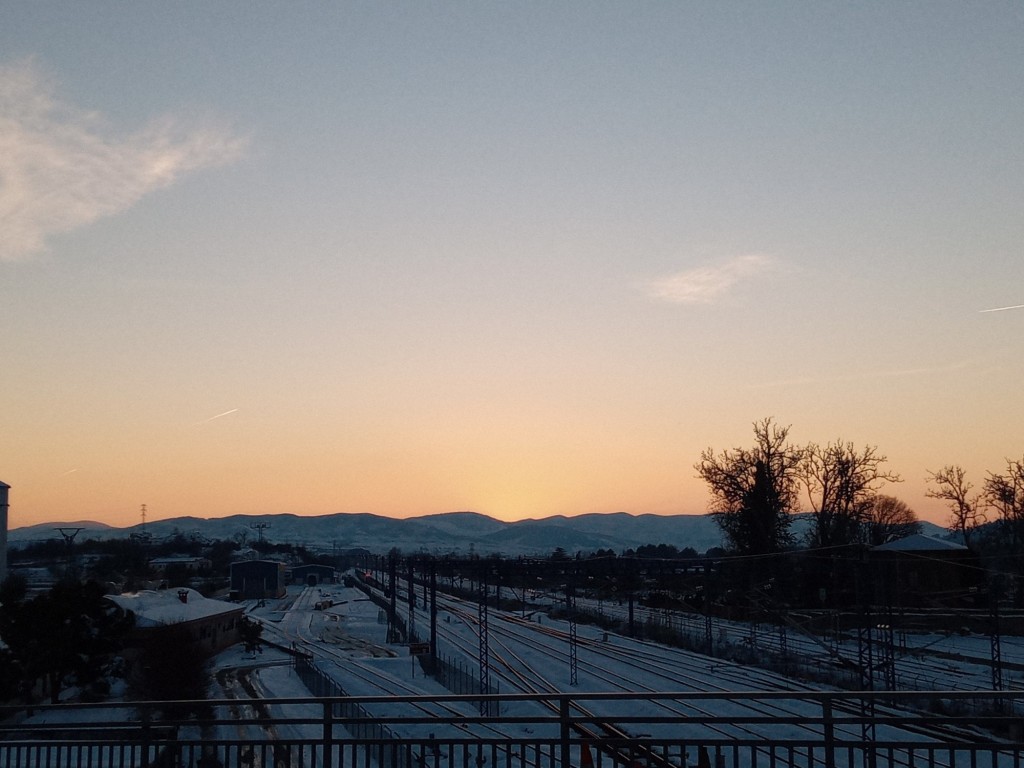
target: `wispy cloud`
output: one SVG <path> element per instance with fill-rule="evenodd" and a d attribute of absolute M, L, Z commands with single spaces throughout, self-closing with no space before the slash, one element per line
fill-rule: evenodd
<path fill-rule="evenodd" d="M 12 261 L 26 259 L 45 250 L 47 238 L 126 210 L 149 192 L 168 186 L 190 171 L 230 162 L 241 154 L 246 141 L 222 126 L 184 124 L 173 118 L 162 118 L 133 133 L 121 134 L 94 112 L 87 112 L 60 100 L 54 81 L 44 76 L 32 62 L 23 62 L 0 67 L 0 260 Z"/>
<path fill-rule="evenodd" d="M 196 421 L 196 425 L 203 425 L 226 416 L 233 414 L 239 411 L 238 407 L 233 409 L 223 412 L 201 421 L 197 422 Z"/>
<path fill-rule="evenodd" d="M 926 376 L 972 370 L 979 374 L 986 374 L 996 369 L 992 367 L 984 368 L 969 360 L 963 360 L 937 366 L 926 366 L 891 369 L 879 369 L 839 374 L 832 376 L 810 376 L 759 382 L 752 382 L 747 385 L 747 389 L 758 389 L 807 385 L 832 384 L 861 381 Z"/>
<path fill-rule="evenodd" d="M 736 257 L 723 263 L 699 267 L 676 273 L 653 281 L 647 285 L 649 295 L 655 299 L 675 303 L 688 304 L 711 303 L 726 293 L 738 283 L 765 271 L 775 264 L 775 259 L 758 253 Z"/>

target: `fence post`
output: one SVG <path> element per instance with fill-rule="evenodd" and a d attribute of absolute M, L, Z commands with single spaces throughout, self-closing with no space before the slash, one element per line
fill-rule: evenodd
<path fill-rule="evenodd" d="M 328 701 L 323 701 L 323 749 L 322 768 L 332 768 L 333 764 L 333 704 Z"/>
<path fill-rule="evenodd" d="M 834 732 L 833 709 L 831 696 L 825 696 L 822 701 L 822 711 L 823 738 L 825 753 L 825 768 L 835 768 L 835 753 Z"/>
<path fill-rule="evenodd" d="M 571 768 L 571 762 L 570 737 L 571 732 L 570 727 L 570 716 L 569 707 L 570 701 L 568 695 L 561 695 L 559 698 L 559 709 L 561 752 L 561 768 Z"/>
<path fill-rule="evenodd" d="M 141 716 L 141 755 L 143 768 L 147 768 L 150 764 L 149 752 L 150 750 L 150 739 L 151 733 L 150 729 L 151 711 L 149 707 L 144 707 Z"/>

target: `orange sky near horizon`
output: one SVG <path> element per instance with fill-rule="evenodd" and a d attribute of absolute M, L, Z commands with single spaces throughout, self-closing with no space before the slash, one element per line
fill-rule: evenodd
<path fill-rule="evenodd" d="M 404 463 L 394 454 L 368 462 L 355 456 L 337 465 L 333 463 L 343 450 L 318 463 L 310 458 L 275 468 L 260 458 L 260 448 L 212 459 L 165 450 L 156 460 L 135 462 L 123 455 L 105 469 L 73 468 L 55 476 L 27 473 L 12 485 L 9 525 L 13 528 L 41 523 L 92 520 L 123 528 L 141 523 L 140 506 L 145 503 L 148 521 L 184 516 L 210 518 L 236 514 L 263 515 L 288 513 L 306 516 L 360 511 L 400 518 L 468 509 L 503 520 L 624 511 L 634 514 L 701 514 L 708 511 L 705 486 L 679 452 L 650 460 L 623 449 L 595 472 L 600 457 L 573 453 L 575 461 L 523 462 L 522 455 L 504 456 L 494 452 L 475 461 L 469 450 L 427 460 L 412 452 Z M 880 491 L 906 500 L 921 518 L 945 526 L 949 512 L 941 502 L 925 498 L 926 483 L 909 478 L 902 483 L 885 485 Z M 163 473 L 157 466 L 177 466 L 175 473 Z M 975 472 L 974 481 L 979 484 L 983 477 Z"/>

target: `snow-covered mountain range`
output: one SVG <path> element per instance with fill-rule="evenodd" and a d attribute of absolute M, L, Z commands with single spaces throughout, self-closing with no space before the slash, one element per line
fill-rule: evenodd
<path fill-rule="evenodd" d="M 505 522 L 474 512 L 454 512 L 399 519 L 364 513 L 344 513 L 316 516 L 285 514 L 253 516 L 237 515 L 220 518 L 179 517 L 146 523 L 144 533 L 158 539 L 178 533 L 212 539 L 257 539 L 260 532 L 267 541 L 299 544 L 322 551 L 362 548 L 374 552 L 385 552 L 395 547 L 406 553 L 423 552 L 432 553 L 527 555 L 549 554 L 558 547 L 571 554 L 609 548 L 616 552 L 651 544 L 669 544 L 681 549 L 690 547 L 700 553 L 723 544 L 720 531 L 711 515 L 633 515 L 625 512 L 552 517 Z M 78 541 L 93 538 L 121 538 L 144 532 L 142 525 L 120 528 L 93 521 L 38 524 L 9 531 L 10 545 L 61 537 L 57 528 L 79 528 Z M 922 533 L 944 536 L 945 529 L 925 521 Z M 807 516 L 798 514 L 794 521 L 794 532 L 799 535 L 806 526 Z"/>

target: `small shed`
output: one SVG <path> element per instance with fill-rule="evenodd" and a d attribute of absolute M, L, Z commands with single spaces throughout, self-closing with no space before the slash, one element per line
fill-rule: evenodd
<path fill-rule="evenodd" d="M 268 560 L 251 560 L 232 563 L 230 567 L 230 590 L 244 599 L 263 599 L 284 597 L 286 590 L 285 563 Z"/>
<path fill-rule="evenodd" d="M 314 564 L 295 566 L 291 569 L 293 583 L 304 584 L 311 586 L 327 583 L 335 583 L 337 578 L 335 568 L 331 566 Z"/>
<path fill-rule="evenodd" d="M 899 606 L 943 606 L 966 605 L 973 601 L 980 580 L 977 558 L 965 545 L 923 534 L 916 534 L 874 547 L 870 550 L 870 559 L 875 566 L 876 578 L 883 579 L 892 596 L 893 604 Z"/>

